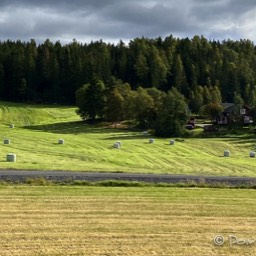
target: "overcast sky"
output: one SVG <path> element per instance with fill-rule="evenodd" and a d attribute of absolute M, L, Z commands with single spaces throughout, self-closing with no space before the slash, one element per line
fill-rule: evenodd
<path fill-rule="evenodd" d="M 243 39 L 249 39 L 256 42 L 256 0 L 0 0 L 0 41 L 8 40 L 6 39 L 28 41 L 33 38 L 38 42 L 42 42 L 49 38 L 52 42 L 59 41 L 64 43 L 68 43 L 75 39 L 79 42 L 88 42 L 101 39 L 106 42 L 117 43 L 120 39 L 127 43 L 131 40 L 137 37 L 142 37 L 155 38 L 159 36 L 163 38 L 171 34 L 176 37 L 182 38 L 187 37 L 191 38 L 195 35 L 202 35 L 207 38 L 219 40 L 230 39 L 236 40 Z"/>

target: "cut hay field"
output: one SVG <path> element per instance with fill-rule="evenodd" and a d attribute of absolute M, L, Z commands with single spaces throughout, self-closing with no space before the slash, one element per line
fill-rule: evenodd
<path fill-rule="evenodd" d="M 230 136 L 226 138 L 187 138 L 183 140 L 172 138 L 161 139 L 155 137 L 155 143 L 149 145 L 149 137 L 138 131 L 131 131 L 111 128 L 105 125 L 91 126 L 82 122 L 76 114 L 74 107 L 29 105 L 0 102 L 0 132 L 2 139 L 0 146 L 0 169 L 23 169 L 89 171 L 114 172 L 161 173 L 230 176 L 247 176 L 256 177 L 256 158 L 249 158 L 249 152 L 255 149 L 256 139 L 254 135 L 248 136 L 248 134 L 235 136 Z M 5 161 L 8 153 L 15 153 L 18 160 L 14 163 Z M 122 149 L 114 149 L 113 144 L 117 141 L 122 141 Z M 231 154 L 229 158 L 223 156 L 224 150 L 229 150 Z M 7 145 L 2 142 L 5 138 L 10 139 L 11 143 Z M 64 139 L 64 145 L 57 144 L 59 139 Z M 175 145 L 169 145 L 170 139 L 175 139 Z M 14 128 L 9 128 L 9 124 L 14 124 Z"/>
<path fill-rule="evenodd" d="M 0 186 L 0 256 L 32 256 L 36 255 L 53 256 L 78 255 L 103 256 L 123 256 L 128 255 L 145 256 L 162 255 L 166 256 L 181 255 L 192 256 L 208 255 L 223 255 L 256 255 L 256 242 L 252 242 L 256 237 L 255 223 L 256 219 L 256 195 L 254 190 L 223 189 L 173 188 L 146 187 L 142 188 L 103 187 L 36 186 Z M 218 235 L 222 235 L 225 240 L 222 246 L 214 245 L 213 238 Z M 231 235 L 232 245 L 228 244 Z M 240 244 L 246 241 L 251 244 Z M 239 241 L 240 245 L 235 242 Z"/>

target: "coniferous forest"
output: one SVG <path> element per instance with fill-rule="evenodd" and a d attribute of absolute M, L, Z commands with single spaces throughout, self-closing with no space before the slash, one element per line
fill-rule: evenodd
<path fill-rule="evenodd" d="M 92 82 L 95 76 L 107 84 L 111 77 L 121 80 L 125 83 L 129 83 L 132 89 L 143 88 L 156 88 L 163 91 L 167 91 L 174 87 L 189 100 L 203 96 L 204 101 L 218 89 L 221 93 L 222 101 L 232 102 L 235 92 L 240 95 L 247 104 L 254 105 L 256 98 L 256 47 L 250 40 L 230 41 L 209 41 L 203 37 L 195 36 L 191 39 L 181 39 L 169 36 L 164 39 L 160 38 L 153 39 L 139 38 L 132 40 L 126 46 L 121 40 L 118 45 L 108 44 L 101 41 L 92 42 L 88 44 L 81 44 L 74 40 L 69 44 L 63 45 L 59 42 L 52 43 L 48 38 L 44 43 L 37 45 L 34 39 L 29 42 L 13 41 L 0 42 L 0 96 L 1 100 L 24 101 L 32 102 L 36 101 L 75 104 L 75 91 L 83 85 Z"/>
<path fill-rule="evenodd" d="M 169 97 L 175 99 L 183 97 L 190 110 L 197 114 L 202 106 L 210 103 L 231 102 L 238 98 L 250 106 L 256 106 L 256 48 L 253 42 L 246 40 L 234 41 L 230 40 L 222 41 L 209 40 L 201 36 L 195 36 L 191 39 L 187 38 L 179 39 L 171 35 L 165 38 L 137 38 L 130 41 L 128 45 L 121 41 L 116 45 L 98 41 L 83 44 L 74 40 L 68 44 L 64 45 L 59 42 L 52 42 L 48 39 L 39 45 L 32 38 L 30 42 L 14 41 L 9 41 L 0 42 L 0 99 L 9 101 L 26 102 L 72 104 L 78 103 L 83 104 L 78 94 L 86 91 L 92 96 L 90 100 L 95 102 L 100 99 L 100 91 L 104 89 L 104 101 L 109 103 L 104 108 L 110 119 L 112 114 L 126 93 L 135 92 L 145 100 L 145 93 L 153 99 L 157 100 L 161 93 L 169 93 Z M 93 119 L 99 112 L 89 113 L 79 113 L 84 119 L 87 115 Z M 151 104 L 148 98 L 144 104 Z M 114 117 L 121 116 L 117 112 Z M 136 109 L 142 108 L 141 103 Z M 127 106 L 126 113 L 130 112 Z M 149 113 L 151 119 L 153 114 Z"/>

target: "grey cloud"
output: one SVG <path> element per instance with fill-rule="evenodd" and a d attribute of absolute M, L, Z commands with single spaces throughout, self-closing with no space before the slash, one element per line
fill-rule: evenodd
<path fill-rule="evenodd" d="M 131 5 L 127 4 L 125 5 L 117 4 L 114 10 L 109 9 L 104 11 L 104 16 L 109 16 L 113 20 L 120 24 L 123 24 L 126 29 L 124 30 L 130 30 L 130 32 L 134 31 L 134 34 L 138 35 L 151 36 L 158 36 L 162 34 L 166 34 L 183 30 L 190 30 L 190 24 L 186 20 L 182 11 L 176 9 L 171 6 L 165 6 L 161 4 L 156 4 L 149 7 L 140 4 L 140 1 L 135 4 Z"/>
<path fill-rule="evenodd" d="M 194 17 L 194 24 L 198 24 L 198 28 L 202 29 L 202 33 L 210 38 L 222 39 L 226 39 L 230 38 L 236 40 L 247 36 L 251 40 L 255 40 L 256 37 L 252 38 L 244 28 L 249 20 L 245 20 L 248 16 L 250 12 L 254 10 L 256 13 L 256 2 L 253 0 L 247 0 L 243 1 L 237 0 L 223 0 L 207 1 L 195 0 L 194 2 L 199 4 L 193 6 L 190 11 L 190 16 Z M 249 22 L 253 23 L 256 21 L 252 20 Z M 196 31 L 196 29 L 193 30 Z"/>
<path fill-rule="evenodd" d="M 82 9 L 87 8 L 91 10 L 104 8 L 108 6 L 113 6 L 117 3 L 121 2 L 117 0 L 63 0 L 43 0 L 45 1 L 37 0 L 1 0 L 0 5 L 2 7 L 9 6 L 16 7 L 16 6 L 20 7 L 35 8 L 33 7 L 44 8 L 49 8 L 59 10 L 64 10 L 68 11 L 77 10 L 75 11 Z"/>
<path fill-rule="evenodd" d="M 181 0 L 131 0 L 127 1 L 121 0 L 49 0 L 0 0 L 0 39 L 15 39 L 27 40 L 33 38 L 42 40 L 48 38 L 55 40 L 62 40 L 67 41 L 76 38 L 78 41 L 83 40 L 106 39 L 111 41 L 115 41 L 120 39 L 127 40 L 143 36 L 149 37 L 164 36 L 171 34 L 178 36 L 190 37 L 194 35 L 204 35 L 213 38 L 237 37 L 246 36 L 247 31 L 238 24 L 238 19 L 245 19 L 248 12 L 256 8 L 256 4 L 255 0 Z M 228 24 L 227 28 L 222 28 L 220 24 Z"/>
<path fill-rule="evenodd" d="M 224 20 L 230 18 L 235 20 L 239 16 L 245 13 L 253 8 L 256 8 L 256 2 L 253 0 L 242 1 L 238 0 L 218 0 L 209 2 L 200 0 L 200 4 L 197 5 L 191 8 L 191 15 L 198 17 L 198 21 L 203 20 L 209 21 L 212 20 L 219 21 L 216 19 L 220 19 Z"/>

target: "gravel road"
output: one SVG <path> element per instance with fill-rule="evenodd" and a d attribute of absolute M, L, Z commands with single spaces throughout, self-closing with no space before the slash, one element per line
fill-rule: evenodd
<path fill-rule="evenodd" d="M 135 181 L 151 183 L 176 183 L 203 182 L 211 184 L 227 184 L 232 186 L 251 185 L 256 185 L 256 178 L 244 177 L 224 177 L 216 176 L 218 177 L 210 176 L 193 176 L 189 175 L 151 174 L 129 173 L 121 173 L 87 172 L 56 171 L 20 170 L 0 170 L 0 181 L 25 181 L 29 178 L 35 179 L 41 177 L 53 181 L 58 181 L 77 180 L 94 182 L 98 181 L 109 180 L 114 180 Z"/>

